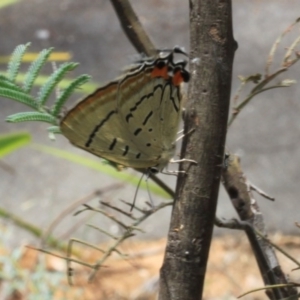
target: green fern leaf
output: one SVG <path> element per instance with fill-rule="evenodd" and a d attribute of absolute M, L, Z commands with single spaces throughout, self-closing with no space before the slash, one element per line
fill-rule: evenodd
<path fill-rule="evenodd" d="M 23 93 L 23 91 L 21 87 L 20 87 L 16 84 L 10 81 L 5 77 L 0 75 L 0 88 L 12 89 L 13 90 L 17 91 L 21 93 Z"/>
<path fill-rule="evenodd" d="M 64 63 L 50 76 L 46 82 L 41 88 L 38 94 L 37 100 L 41 106 L 43 106 L 49 97 L 51 93 L 55 87 L 62 79 L 65 75 L 68 72 L 74 69 L 78 64 L 79 63 Z"/>
<path fill-rule="evenodd" d="M 53 48 L 48 48 L 50 49 L 45 49 L 40 52 L 38 56 L 35 60 L 30 66 L 25 76 L 23 85 L 23 89 L 26 93 L 30 93 L 31 90 L 34 82 L 35 81 L 39 74 L 39 72 L 42 67 L 46 62 L 48 59 L 50 55 L 53 50 Z"/>
<path fill-rule="evenodd" d="M 90 80 L 90 76 L 86 75 L 81 75 L 73 81 L 70 84 L 61 94 L 55 102 L 54 106 L 51 113 L 53 115 L 57 117 L 61 110 L 61 108 L 72 94 L 74 93 L 75 89 L 77 89 L 82 85 Z"/>
<path fill-rule="evenodd" d="M 49 123 L 54 125 L 57 123 L 57 119 L 54 117 L 46 113 L 34 112 L 21 112 L 23 113 L 18 113 L 8 116 L 6 119 L 7 122 L 18 123 L 16 122 L 33 121 L 40 121 Z"/>
<path fill-rule="evenodd" d="M 22 59 L 23 56 L 28 47 L 29 47 L 30 43 L 28 43 L 24 45 L 20 45 L 16 47 L 10 59 L 8 66 L 7 73 L 7 77 L 10 81 L 14 82 L 18 73 Z"/>
<path fill-rule="evenodd" d="M 11 99 L 24 104 L 32 108 L 37 110 L 38 108 L 38 106 L 35 100 L 29 95 L 25 93 L 18 90 L 15 90 L 11 88 L 5 88 L 0 87 L 0 96 Z"/>
<path fill-rule="evenodd" d="M 52 126 L 47 128 L 48 132 L 56 134 L 61 134 L 61 131 L 59 126 Z"/>

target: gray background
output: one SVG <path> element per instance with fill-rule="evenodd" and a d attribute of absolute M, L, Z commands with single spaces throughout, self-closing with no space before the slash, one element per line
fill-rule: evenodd
<path fill-rule="evenodd" d="M 109 0 L 26 0 L 7 8 L 0 10 L 0 55 L 9 55 L 17 44 L 31 42 L 30 51 L 40 51 L 46 47 L 55 47 L 55 51 L 70 51 L 73 56 L 72 60 L 81 63 L 72 75 L 86 73 L 92 75 L 94 81 L 101 83 L 108 81 L 117 76 L 122 68 L 132 62 L 135 51 L 124 35 Z M 243 169 L 251 181 L 276 198 L 275 204 L 257 196 L 269 229 L 288 233 L 295 232 L 294 221 L 300 221 L 299 212 L 300 172 L 299 168 L 300 108 L 299 98 L 300 86 L 297 84 L 290 88 L 269 91 L 261 95 L 248 105 L 229 130 L 227 148 L 241 156 Z M 43 228 L 47 227 L 59 212 L 68 206 L 75 200 L 117 181 L 108 176 L 61 159 L 40 152 L 30 147 L 26 147 L 6 157 L 1 161 L 13 169 L 14 173 L 7 172 L 4 167 L 0 167 L 0 205 L 29 221 Z M 300 4 L 299 0 L 281 1 L 252 1 L 241 0 L 233 2 L 233 15 L 234 35 L 239 45 L 235 57 L 232 90 L 233 95 L 239 84 L 238 75 L 247 75 L 263 72 L 269 49 L 279 34 L 299 16 Z M 188 16 L 188 1 L 176 0 L 152 0 L 145 1 L 131 0 L 132 4 L 138 13 L 143 24 L 158 48 L 171 48 L 175 45 L 184 46 L 188 52 L 189 47 Z M 96 159 L 97 158 L 72 147 L 63 136 L 58 136 L 56 143 L 49 140 L 46 132 L 47 124 L 37 123 L 8 124 L 4 121 L 6 116 L 24 110 L 23 105 L 1 98 L 0 123 L 0 133 L 5 133 L 26 130 L 32 134 L 34 142 L 52 146 Z M 166 236 L 171 209 L 166 209 L 151 217 L 144 225 L 147 234 L 140 235 L 141 238 Z M 127 185 L 106 195 L 101 199 L 115 203 L 121 198 L 131 202 L 136 188 Z M 229 218 L 235 215 L 227 196 L 221 187 L 218 215 Z M 284 50 L 299 33 L 299 27 L 282 42 L 272 70 L 277 69 Z M 88 240 L 91 236 L 94 242 L 100 241 L 104 236 L 82 225 L 73 235 L 83 236 Z M 81 217 L 68 216 L 54 232 L 58 234 L 66 231 L 68 227 L 78 221 Z M 118 229 L 102 217 L 98 215 L 88 222 L 108 228 L 113 233 Z M 299 65 L 297 65 L 281 77 L 299 80 Z M 149 200 L 146 192 L 140 190 L 138 200 L 140 205 Z M 14 237 L 32 239 L 19 229 L 13 229 Z M 166 180 L 174 188 L 176 179 L 167 175 Z M 226 229 L 218 233 L 229 233 Z"/>

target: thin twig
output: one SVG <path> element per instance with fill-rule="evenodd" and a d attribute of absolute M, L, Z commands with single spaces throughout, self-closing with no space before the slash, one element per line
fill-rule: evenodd
<path fill-rule="evenodd" d="M 118 218 L 110 214 L 103 210 L 96 208 L 93 207 L 89 205 L 85 204 L 84 206 L 85 206 L 87 210 L 90 210 L 101 214 L 112 220 L 112 221 L 116 223 L 126 230 L 128 230 L 128 226 L 123 223 L 117 219 Z"/>
<path fill-rule="evenodd" d="M 146 33 L 141 24 L 138 18 L 128 0 L 110 0 L 117 14 L 122 27 L 126 35 L 132 44 L 136 49 L 139 53 L 143 53 L 150 57 L 155 56 L 157 53 L 156 49 L 154 45 L 151 41 L 149 37 Z"/>
<path fill-rule="evenodd" d="M 275 198 L 270 196 L 263 191 L 259 188 L 258 187 L 251 183 L 249 183 L 249 185 L 250 189 L 255 191 L 262 196 L 267 199 L 273 201 L 275 201 Z"/>
<path fill-rule="evenodd" d="M 91 224 L 87 224 L 87 226 L 97 230 L 98 231 L 110 237 L 115 240 L 116 240 L 118 239 L 119 238 L 111 234 L 105 230 L 102 229 L 98 227 Z"/>
<path fill-rule="evenodd" d="M 300 262 L 294 258 L 281 248 L 274 243 L 268 238 L 261 233 L 260 231 L 256 230 L 255 231 L 257 235 L 258 235 L 265 240 L 271 245 L 275 248 L 285 256 L 292 261 L 299 267 L 300 267 Z"/>
<path fill-rule="evenodd" d="M 243 221 L 241 225 L 245 227 L 245 231 L 252 248 L 264 281 L 266 285 L 272 285 L 280 283 L 288 283 L 281 269 L 274 251 L 271 245 L 264 239 L 258 238 L 256 231 L 261 232 L 263 236 L 267 237 L 263 216 L 260 212 L 258 205 L 251 192 L 250 186 L 240 167 L 240 161 L 238 157 L 234 155 L 229 155 L 226 168 L 223 168 L 222 177 L 224 186 L 228 193 L 233 205 L 238 213 L 241 220 Z M 272 291 L 274 293 L 275 299 L 281 299 L 290 295 L 294 295 L 295 291 L 293 290 L 276 289 Z M 271 295 L 268 296 L 273 299 Z"/>
<path fill-rule="evenodd" d="M 109 203 L 108 202 L 100 201 L 100 203 L 104 206 L 108 207 L 118 212 L 119 212 L 124 215 L 134 220 L 136 220 L 136 219 L 132 214 L 130 211 L 129 213 L 120 208 Z"/>
<path fill-rule="evenodd" d="M 94 199 L 94 198 L 104 194 L 110 191 L 118 189 L 124 186 L 124 183 L 116 183 L 118 184 L 113 184 L 106 187 L 100 190 L 97 190 L 86 196 L 75 201 L 61 212 L 52 222 L 44 232 L 41 241 L 42 245 L 44 242 L 53 231 L 62 221 L 65 217 L 74 211 L 77 207 Z"/>
<path fill-rule="evenodd" d="M 275 41 L 271 48 L 270 53 L 269 53 L 265 69 L 265 76 L 268 77 L 269 77 L 269 69 L 273 61 L 274 56 L 277 49 L 282 39 L 287 33 L 291 31 L 294 26 L 298 23 L 300 19 L 298 18 L 293 24 L 289 25 L 287 29 L 283 31 Z"/>
<path fill-rule="evenodd" d="M 291 84 L 287 85 L 283 83 L 273 85 L 269 87 L 264 87 L 268 84 L 277 77 L 277 76 L 286 71 L 297 62 L 300 58 L 299 52 L 295 51 L 296 46 L 300 43 L 300 37 L 297 37 L 293 42 L 287 49 L 283 59 L 281 63 L 281 66 L 278 70 L 271 74 L 269 74 L 269 68 L 273 61 L 274 56 L 279 44 L 286 33 L 288 33 L 300 19 L 297 19 L 294 23 L 287 28 L 276 40 L 271 48 L 267 61 L 265 69 L 265 75 L 263 80 L 257 84 L 245 98 L 238 104 L 236 103 L 242 88 L 247 81 L 243 81 L 238 91 L 238 93 L 234 98 L 235 105 L 229 121 L 227 126 L 229 127 L 244 107 L 256 96 L 261 93 L 271 89 L 290 86 Z M 295 53 L 295 59 L 290 60 L 292 53 Z"/>
<path fill-rule="evenodd" d="M 91 282 L 94 278 L 97 272 L 101 266 L 111 254 L 114 251 L 116 251 L 117 247 L 125 240 L 133 235 L 133 230 L 137 230 L 139 225 L 146 219 L 150 216 L 155 212 L 165 207 L 170 205 L 170 203 L 166 202 L 167 203 L 162 203 L 155 208 L 155 210 L 150 210 L 146 211 L 145 210 L 143 215 L 129 226 L 127 226 L 127 231 L 108 249 L 107 250 L 103 257 L 98 261 L 97 261 L 93 267 L 94 271 L 91 274 L 89 278 L 89 282 Z M 137 209 L 136 205 L 134 209 Z"/>

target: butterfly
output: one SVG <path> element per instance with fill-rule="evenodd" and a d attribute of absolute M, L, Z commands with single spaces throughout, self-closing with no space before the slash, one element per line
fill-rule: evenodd
<path fill-rule="evenodd" d="M 185 69 L 187 61 L 174 62 L 174 53 L 185 53 L 179 48 L 174 48 L 172 51 L 155 59 L 150 59 L 139 62 L 136 66 L 127 71 L 123 76 L 101 87 L 81 101 L 63 117 L 60 124 L 61 132 L 72 144 L 93 154 L 122 166 L 143 169 L 154 168 L 158 171 L 162 171 L 174 155 L 176 138 L 181 117 L 182 99 L 180 88 L 182 82 L 188 82 L 190 77 L 189 72 Z"/>

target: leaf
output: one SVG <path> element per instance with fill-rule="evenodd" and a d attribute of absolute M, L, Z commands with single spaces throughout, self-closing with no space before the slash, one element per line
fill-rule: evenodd
<path fill-rule="evenodd" d="M 20 112 L 22 113 L 18 113 L 8 116 L 5 121 L 15 123 L 27 121 L 37 121 L 46 122 L 52 124 L 56 124 L 57 119 L 51 115 L 46 113 L 34 112 Z"/>
<path fill-rule="evenodd" d="M 0 75 L 0 88 L 4 88 L 11 89 L 17 91 L 21 93 L 25 93 L 24 92 L 21 87 L 20 87 L 16 84 L 13 82 L 12 82 L 9 80 L 4 76 Z"/>
<path fill-rule="evenodd" d="M 61 134 L 61 131 L 59 126 L 50 126 L 52 127 L 48 127 L 47 130 L 49 133 L 57 134 Z"/>
<path fill-rule="evenodd" d="M 4 88 L 0 87 L 0 96 L 11 99 L 26 105 L 34 109 L 38 109 L 36 101 L 29 95 L 25 93 L 18 90 L 14 90 L 13 88 Z"/>
<path fill-rule="evenodd" d="M 52 110 L 52 114 L 57 117 L 60 112 L 62 107 L 68 99 L 75 91 L 77 89 L 88 81 L 89 81 L 90 77 L 91 76 L 86 75 L 82 75 L 78 77 L 77 77 L 61 94 L 55 102 L 54 106 Z"/>
<path fill-rule="evenodd" d="M 239 78 L 243 83 L 252 82 L 256 84 L 261 81 L 262 75 L 258 73 L 256 74 L 250 75 L 247 77 L 245 77 L 239 76 Z"/>
<path fill-rule="evenodd" d="M 48 78 L 45 83 L 41 88 L 38 94 L 38 96 L 37 101 L 41 104 L 39 105 L 44 105 L 45 103 L 48 99 L 51 93 L 54 89 L 55 87 L 62 79 L 66 74 L 68 72 L 74 69 L 78 64 L 79 63 L 64 63 L 52 74 Z"/>
<path fill-rule="evenodd" d="M 45 49 L 41 51 L 35 60 L 36 61 L 33 61 L 28 70 L 26 74 L 24 79 L 23 88 L 26 93 L 28 93 L 30 92 L 34 82 L 36 78 L 37 78 L 41 68 L 45 64 L 48 59 L 50 55 L 53 50 L 53 48 L 48 48 L 50 49 Z"/>
<path fill-rule="evenodd" d="M 12 5 L 18 2 L 20 2 L 20 0 L 1 0 L 0 3 L 0 9 L 1 9 L 7 6 Z"/>
<path fill-rule="evenodd" d="M 0 135 L 0 158 L 4 157 L 4 156 L 9 154 L 30 143 L 31 139 L 31 135 L 25 132 L 24 133 L 20 132 L 22 133 L 12 133 L 4 135 Z"/>
<path fill-rule="evenodd" d="M 12 81 L 14 82 L 19 70 L 22 59 L 23 56 L 28 47 L 29 47 L 30 43 L 28 43 L 24 45 L 20 45 L 16 47 L 11 57 L 8 65 L 7 74 L 7 78 Z"/>
<path fill-rule="evenodd" d="M 95 82 L 89 82 L 85 84 L 82 87 L 74 92 L 84 94 L 95 92 L 94 91 L 101 85 Z M 39 75 L 36 79 L 34 83 L 34 86 L 42 86 L 46 82 L 49 77 L 50 76 Z M 65 89 L 72 83 L 73 79 L 65 79 L 61 80 L 57 86 L 57 87 L 61 89 Z M 20 72 L 17 77 L 15 81 L 18 83 L 23 84 L 24 80 L 26 74 Z M 3 75 L 2 71 L 1 73 L 0 71 L 0 76 Z"/>

